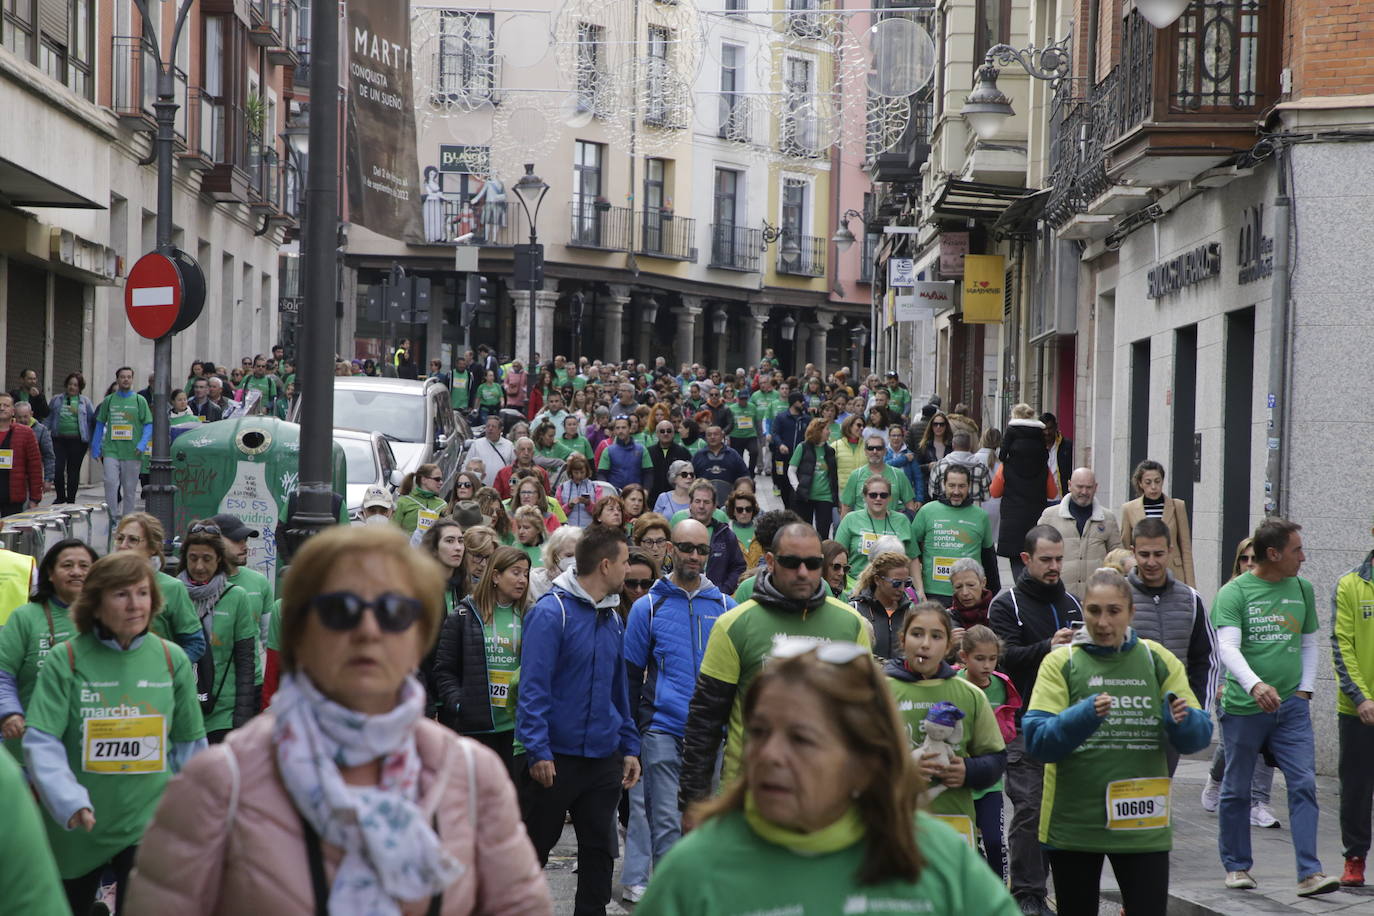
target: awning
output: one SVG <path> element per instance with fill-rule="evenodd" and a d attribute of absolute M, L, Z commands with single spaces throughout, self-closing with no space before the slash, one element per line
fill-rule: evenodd
<path fill-rule="evenodd" d="M 13 206 L 94 209 L 105 209 L 104 205 L 92 201 L 9 160 L 0 158 L 0 202 Z"/>
<path fill-rule="evenodd" d="M 1006 186 L 983 182 L 949 179 L 938 189 L 932 210 L 936 218 L 961 218 L 988 221 L 996 221 L 1009 206 L 1027 194 L 1027 188 Z"/>
<path fill-rule="evenodd" d="M 993 225 L 994 234 L 1005 236 L 1034 234 L 1038 222 L 1053 192 L 1053 188 L 1047 188 L 1024 195 L 1006 208 Z"/>

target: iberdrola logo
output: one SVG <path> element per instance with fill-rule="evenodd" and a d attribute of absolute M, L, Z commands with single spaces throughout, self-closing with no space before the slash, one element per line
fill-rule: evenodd
<path fill-rule="evenodd" d="M 1099 687 L 1103 686 L 1103 677 L 1100 675 L 1092 675 L 1088 680 L 1088 687 Z"/>
<path fill-rule="evenodd" d="M 855 914 L 864 914 L 868 912 L 869 908 L 868 898 L 864 895 L 851 895 L 846 900 L 842 911 L 845 916 L 855 916 Z"/>

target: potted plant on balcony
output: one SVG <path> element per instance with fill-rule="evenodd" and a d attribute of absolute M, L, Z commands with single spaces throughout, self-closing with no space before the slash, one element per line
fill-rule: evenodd
<path fill-rule="evenodd" d="M 594 209 L 599 212 L 605 212 L 612 208 L 608 199 L 601 195 L 599 195 L 594 198 L 593 205 Z"/>

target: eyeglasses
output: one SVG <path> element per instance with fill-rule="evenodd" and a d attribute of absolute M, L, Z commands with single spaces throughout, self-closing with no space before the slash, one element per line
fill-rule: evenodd
<path fill-rule="evenodd" d="M 668 539 L 664 537 L 649 538 L 645 537 L 639 542 L 639 546 L 652 549 L 658 548 L 662 547 L 668 543 Z"/>
<path fill-rule="evenodd" d="M 880 452 L 885 451 L 886 447 L 881 445 L 869 445 L 865 447 L 865 451 L 872 452 Z"/>
<path fill-rule="evenodd" d="M 891 495 L 889 491 L 880 491 L 876 492 L 869 492 L 864 495 L 868 498 L 884 500 L 888 499 Z"/>
<path fill-rule="evenodd" d="M 820 569 L 824 561 L 822 557 L 816 556 L 801 557 L 794 555 L 778 555 L 775 559 L 784 569 L 795 570 L 804 565 L 809 570 L 814 571 Z"/>
<path fill-rule="evenodd" d="M 623 581 L 625 589 L 646 590 L 653 585 L 654 580 L 649 578 L 643 579 L 635 579 L 627 578 Z"/>
<path fill-rule="evenodd" d="M 685 553 L 696 553 L 705 556 L 709 555 L 711 549 L 709 544 L 693 544 L 689 543 L 673 542 L 673 546 L 680 552 Z"/>
<path fill-rule="evenodd" d="M 845 665 L 870 654 L 868 649 L 856 643 L 843 641 L 835 641 L 819 643 L 813 639 L 805 637 L 790 637 L 779 640 L 775 643 L 770 653 L 771 658 L 780 660 L 793 659 L 814 652 L 818 660 L 835 665 Z"/>
<path fill-rule="evenodd" d="M 850 572 L 852 567 L 848 564 L 832 563 L 828 567 L 833 571 L 842 572 L 847 576 Z"/>
<path fill-rule="evenodd" d="M 914 581 L 910 578 L 900 579 L 884 577 L 889 584 L 894 588 L 899 589 L 905 589 L 911 587 Z"/>
<path fill-rule="evenodd" d="M 494 551 L 483 554 L 475 552 L 471 553 L 470 556 L 485 563 L 486 561 L 490 559 L 494 552 Z"/>
<path fill-rule="evenodd" d="M 144 543 L 144 538 L 139 535 L 132 534 L 116 533 L 114 540 L 117 545 L 122 544 L 136 545 Z"/>
<path fill-rule="evenodd" d="M 219 526 L 212 524 L 196 524 L 191 526 L 188 533 L 191 534 L 205 533 L 215 535 L 223 535 Z"/>
<path fill-rule="evenodd" d="M 386 591 L 370 602 L 352 592 L 343 591 L 315 596 L 308 604 L 318 615 L 321 623 L 330 630 L 344 632 L 356 629 L 361 621 L 364 611 L 371 609 L 381 631 L 391 633 L 402 633 L 417 621 L 423 609 L 422 603 L 415 598 Z"/>

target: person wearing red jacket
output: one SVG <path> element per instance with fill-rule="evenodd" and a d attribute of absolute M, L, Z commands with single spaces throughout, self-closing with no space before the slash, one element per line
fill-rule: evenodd
<path fill-rule="evenodd" d="M 42 458 L 36 437 L 30 427 L 14 422 L 14 399 L 9 393 L 0 393 L 0 516 L 8 516 L 23 511 L 28 500 L 35 504 L 41 501 L 43 494 L 43 473 Z"/>

